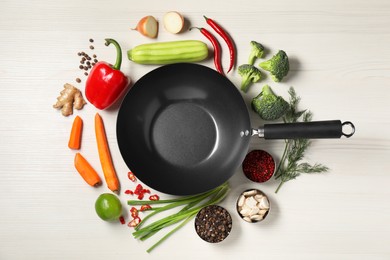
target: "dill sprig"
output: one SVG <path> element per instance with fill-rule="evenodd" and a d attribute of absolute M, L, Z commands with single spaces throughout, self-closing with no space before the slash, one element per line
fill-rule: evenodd
<path fill-rule="evenodd" d="M 280 179 L 280 183 L 276 189 L 275 194 L 279 191 L 283 184 L 298 177 L 299 175 L 304 174 L 323 173 L 329 171 L 328 167 L 318 163 L 312 164 L 314 165 L 301 161 L 304 159 L 305 153 L 311 144 L 311 141 L 307 139 L 285 139 L 285 147 L 279 164 L 275 174 L 275 179 Z M 298 97 L 293 87 L 290 87 L 288 92 L 290 96 L 289 104 L 289 108 L 282 120 L 286 123 L 292 123 L 301 121 L 308 122 L 312 120 L 312 113 L 307 110 L 298 110 L 298 105 L 300 101 L 300 97 Z"/>

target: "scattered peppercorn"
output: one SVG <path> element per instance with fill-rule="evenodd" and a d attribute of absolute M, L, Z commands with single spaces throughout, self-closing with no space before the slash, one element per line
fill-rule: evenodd
<path fill-rule="evenodd" d="M 98 62 L 96 54 L 93 54 L 92 57 L 85 52 L 83 51 L 81 51 L 76 54 L 81 57 L 80 62 L 79 69 L 84 71 L 83 75 L 88 76 L 89 74 L 89 70 Z M 89 49 L 93 50 L 95 49 L 93 45 L 91 45 L 90 44 Z M 76 82 L 80 83 L 82 79 L 78 78 L 77 77 Z M 88 42 L 93 43 L 94 41 L 91 37 Z"/>
<path fill-rule="evenodd" d="M 230 233 L 232 226 L 232 220 L 231 216 L 228 211 L 224 208 L 220 206 L 216 205 L 211 205 L 203 208 L 199 211 L 195 219 L 195 228 L 197 233 L 201 238 L 207 242 L 213 243 L 217 243 L 223 241 Z"/>

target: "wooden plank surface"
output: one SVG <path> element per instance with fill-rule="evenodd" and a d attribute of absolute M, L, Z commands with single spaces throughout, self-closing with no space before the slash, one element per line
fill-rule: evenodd
<path fill-rule="evenodd" d="M 384 0 L 362 1 L 257 1 L 150 1 L 144 2 L 118 1 L 52 1 L 0 0 L 0 199 L 0 259 L 166 259 L 170 258 L 207 259 L 267 258 L 274 259 L 390 259 L 390 217 L 390 114 L 389 110 L 390 90 L 390 2 Z M 171 10 L 180 11 L 193 26 L 206 26 L 203 15 L 211 17 L 221 23 L 233 37 L 237 46 L 238 64 L 245 63 L 249 52 L 249 40 L 261 41 L 268 50 L 267 58 L 280 48 L 290 54 L 291 70 L 286 80 L 278 84 L 267 79 L 251 88 L 244 98 L 248 103 L 260 91 L 263 84 L 268 83 L 280 94 L 286 97 L 288 86 L 294 86 L 302 100 L 301 105 L 313 111 L 315 120 L 337 119 L 353 121 L 356 126 L 356 133 L 351 139 L 329 140 L 315 140 L 307 155 L 309 162 L 322 162 L 332 169 L 328 174 L 303 176 L 284 185 L 278 194 L 274 193 L 278 183 L 274 180 L 262 185 L 250 183 L 239 169 L 230 181 L 232 190 L 223 204 L 233 215 L 233 229 L 227 240 L 217 245 L 208 244 L 197 237 L 192 224 L 186 226 L 149 255 L 145 251 L 155 240 L 140 242 L 132 238 L 131 229 L 124 225 L 104 223 L 94 213 L 94 202 L 99 194 L 110 191 L 104 186 L 97 189 L 88 188 L 75 171 L 73 165 L 74 152 L 67 149 L 67 140 L 73 117 L 65 118 L 52 107 L 65 82 L 72 83 L 83 90 L 85 79 L 78 68 L 79 58 L 76 52 L 88 50 L 88 38 L 93 38 L 99 59 L 113 62 L 114 50 L 103 45 L 103 38 L 110 37 L 117 39 L 125 51 L 141 43 L 156 41 L 145 38 L 131 29 L 143 15 L 153 15 L 161 21 L 164 13 Z M 265 222 L 250 225 L 240 220 L 234 206 L 237 197 L 242 190 L 249 187 L 261 188 L 272 200 L 272 210 Z M 124 189 L 134 189 L 134 184 L 127 180 L 127 168 L 121 157 L 116 141 L 115 128 L 117 108 L 100 112 L 104 119 L 114 162 Z M 84 118 L 84 130 L 82 150 L 96 169 L 100 169 L 93 129 L 93 116 L 98 110 L 88 103 L 84 109 L 74 113 Z M 249 149 L 263 148 L 279 159 L 283 148 L 283 141 L 268 141 L 253 139 Z M 144 66 L 131 63 L 124 57 L 122 69 L 134 82 L 156 66 Z M 192 39 L 206 40 L 196 31 L 173 35 L 165 32 L 160 23 L 160 33 L 157 41 Z M 235 69 L 227 77 L 239 87 L 240 78 Z M 251 111 L 253 127 L 264 123 Z M 227 48 L 223 45 L 223 67 L 228 67 Z M 84 79 L 80 85 L 75 82 L 76 76 Z M 119 198 L 125 203 L 128 197 L 122 193 Z M 212 59 L 201 63 L 213 67 Z"/>

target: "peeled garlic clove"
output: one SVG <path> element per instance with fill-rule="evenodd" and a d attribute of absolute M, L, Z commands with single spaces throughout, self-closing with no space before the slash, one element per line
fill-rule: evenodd
<path fill-rule="evenodd" d="M 250 217 L 251 216 L 258 214 L 260 210 L 258 207 L 255 207 L 251 209 L 249 215 L 250 213 Z"/>
<path fill-rule="evenodd" d="M 251 191 L 247 191 L 242 194 L 247 197 L 253 196 L 257 194 L 257 191 L 255 190 L 249 190 Z"/>
<path fill-rule="evenodd" d="M 243 195 L 241 195 L 238 201 L 238 206 L 241 207 L 244 205 L 245 200 L 245 196 Z"/>
<path fill-rule="evenodd" d="M 269 202 L 267 198 L 265 197 L 263 197 L 259 203 L 259 208 L 262 209 L 269 209 Z"/>
<path fill-rule="evenodd" d="M 264 196 L 260 194 L 259 194 L 255 195 L 256 202 L 257 200 L 259 203 Z"/>
<path fill-rule="evenodd" d="M 268 209 L 262 209 L 258 211 L 258 214 L 261 215 L 265 215 L 268 211 Z"/>
<path fill-rule="evenodd" d="M 240 208 L 243 209 L 251 210 L 251 206 L 250 208 L 247 204 L 245 204 Z"/>
<path fill-rule="evenodd" d="M 249 218 L 253 221 L 259 221 L 263 219 L 263 215 L 254 215 Z"/>
<path fill-rule="evenodd" d="M 243 219 L 248 222 L 252 222 L 251 218 L 249 217 L 244 217 Z"/>
<path fill-rule="evenodd" d="M 240 214 L 245 217 L 246 216 L 250 216 L 250 212 L 251 210 L 247 208 L 244 208 L 240 210 Z"/>
<path fill-rule="evenodd" d="M 245 205 L 246 205 L 251 208 L 257 207 L 256 206 L 257 202 L 258 203 L 254 198 L 253 196 L 251 197 L 249 197 L 245 199 Z"/>

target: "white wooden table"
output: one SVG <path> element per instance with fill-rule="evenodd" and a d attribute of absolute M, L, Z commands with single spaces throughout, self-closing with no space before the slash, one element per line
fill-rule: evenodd
<path fill-rule="evenodd" d="M 387 0 L 327 1 L 182 1 L 96 1 L 0 0 L 0 240 L 0 259 L 168 259 L 173 257 L 180 259 L 390 259 L 390 133 L 389 101 L 390 97 L 390 4 Z M 221 204 L 231 212 L 233 219 L 233 229 L 229 237 L 221 244 L 208 244 L 197 237 L 192 221 L 149 255 L 145 251 L 155 240 L 140 242 L 132 238 L 132 230 L 125 225 L 104 223 L 94 213 L 94 203 L 98 195 L 109 190 L 104 186 L 96 189 L 88 187 L 75 172 L 73 165 L 74 152 L 66 147 L 73 116 L 66 118 L 52 107 L 65 82 L 70 82 L 84 90 L 85 78 L 78 68 L 79 58 L 76 52 L 89 50 L 89 38 L 95 39 L 95 51 L 101 60 L 114 61 L 113 47 L 108 48 L 103 45 L 103 38 L 110 37 L 117 39 L 125 50 L 139 44 L 152 41 L 131 30 L 140 18 L 146 15 L 152 15 L 161 20 L 164 13 L 171 10 L 180 11 L 193 26 L 207 26 L 202 15 L 212 17 L 225 27 L 237 43 L 238 64 L 245 63 L 249 52 L 249 41 L 256 40 L 264 44 L 270 56 L 280 48 L 289 54 L 291 62 L 290 74 L 283 83 L 276 84 L 268 79 L 253 86 L 244 97 L 248 103 L 259 92 L 263 84 L 269 83 L 277 93 L 287 97 L 287 89 L 293 85 L 302 100 L 300 105 L 313 111 L 315 120 L 337 119 L 353 121 L 356 126 L 356 133 L 351 139 L 329 140 L 315 140 L 306 157 L 309 162 L 320 162 L 332 168 L 328 174 L 303 176 L 285 184 L 278 194 L 273 193 L 279 183 L 272 181 L 262 185 L 249 182 L 239 168 L 230 181 L 232 189 L 226 200 Z M 272 202 L 272 211 L 264 222 L 250 225 L 240 220 L 233 207 L 238 194 L 247 187 L 259 188 L 269 195 Z M 121 157 L 116 141 L 115 128 L 118 106 L 100 113 L 104 119 L 115 166 L 122 182 L 122 190 L 134 188 L 134 184 L 127 180 L 127 168 Z M 96 169 L 100 169 L 93 129 L 93 117 L 97 110 L 89 103 L 84 109 L 74 112 L 85 120 L 82 150 Z M 124 59 L 122 69 L 134 82 L 156 66 L 137 65 Z M 249 149 L 262 148 L 280 158 L 284 141 L 268 141 L 253 139 Z M 207 40 L 196 30 L 177 35 L 168 34 L 161 26 L 158 41 L 189 39 Z M 240 79 L 236 70 L 227 77 L 239 87 Z M 223 49 L 223 66 L 228 65 L 227 47 L 221 42 Z M 251 112 L 253 126 L 263 123 Z M 122 193 L 120 197 L 125 207 L 127 197 Z M 80 85 L 75 82 L 76 76 L 84 79 Z M 213 67 L 212 59 L 201 63 Z"/>

